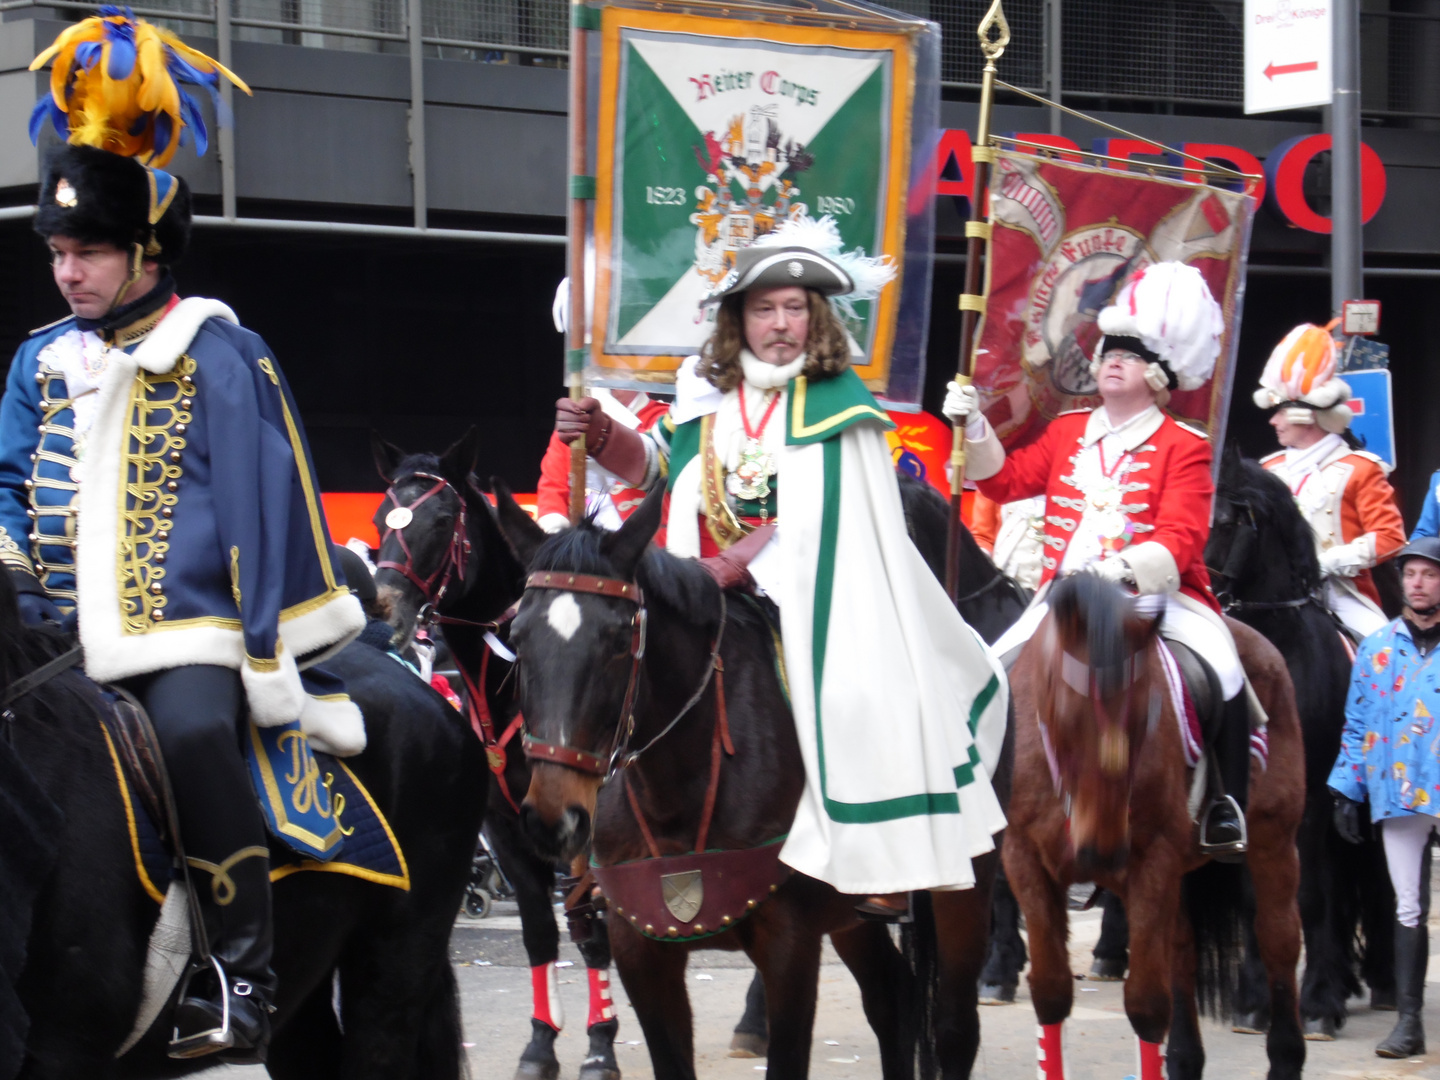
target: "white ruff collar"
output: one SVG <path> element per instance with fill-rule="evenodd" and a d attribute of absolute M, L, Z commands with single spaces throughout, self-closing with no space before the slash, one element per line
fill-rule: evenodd
<path fill-rule="evenodd" d="M 802 373 L 807 357 L 803 353 L 787 364 L 781 365 L 770 364 L 758 358 L 747 349 L 741 349 L 740 358 L 744 381 L 753 387 L 763 390 L 777 389 L 785 387 L 789 381 Z"/>

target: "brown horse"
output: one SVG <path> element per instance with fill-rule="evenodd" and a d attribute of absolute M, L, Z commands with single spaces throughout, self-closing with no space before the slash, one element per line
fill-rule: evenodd
<path fill-rule="evenodd" d="M 827 935 L 858 981 L 867 1018 L 876 1032 L 885 1080 L 912 1077 L 921 993 L 884 925 L 859 921 L 852 898 L 820 881 L 789 872 L 776 857 L 802 794 L 805 773 L 777 654 L 775 628 L 756 599 L 721 590 L 695 560 L 676 558 L 649 544 L 660 518 L 662 491 L 653 494 L 616 533 L 586 523 L 548 538 L 495 482 L 500 526 L 532 573 L 511 634 L 534 774 L 520 813 L 530 839 L 551 857 L 568 858 L 591 843 L 592 864 L 605 887 L 613 958 L 643 1029 L 657 1080 L 694 1078 L 692 1018 L 684 976 L 689 953 L 697 947 L 743 949 L 760 970 L 766 990 L 770 1075 L 803 1079 L 808 1073 L 822 939 Z M 935 1010 L 933 1052 L 945 1077 L 967 1077 L 980 1042 L 975 983 L 983 963 L 996 854 L 977 858 L 975 888 L 930 894 L 916 908 L 934 915 Z M 624 895 L 617 875 L 640 874 L 643 887 Z M 720 873 L 696 870 L 721 859 Z M 884 717 L 876 717 L 876 738 L 883 738 Z"/>
<path fill-rule="evenodd" d="M 1066 888 L 1074 882 L 1093 881 L 1123 898 L 1130 922 L 1130 969 L 1123 1000 L 1140 1045 L 1140 1080 L 1160 1080 L 1163 1041 L 1168 1031 L 1170 1080 L 1197 1080 L 1205 1057 L 1197 1025 L 1197 988 L 1207 1011 L 1227 1007 L 1243 935 L 1245 867 L 1210 864 L 1199 853 L 1187 797 L 1190 783 L 1154 619 L 1143 616 L 1117 587 L 1084 574 L 1062 579 L 1050 592 L 1051 610 L 1011 670 L 1016 716 L 1015 784 L 1004 851 L 1005 869 L 1027 919 L 1032 965 L 1029 983 L 1040 1029 L 1040 1073 L 1048 1080 L 1062 1080 L 1061 1025 L 1071 1011 L 1074 985 L 1067 952 Z M 1248 811 L 1248 872 L 1253 883 L 1255 932 L 1268 979 L 1272 1020 L 1267 1042 L 1270 1080 L 1296 1080 L 1306 1056 L 1298 1016 L 1295 973 L 1300 947 L 1296 834 L 1304 804 L 1304 757 L 1292 685 L 1281 655 L 1257 632 L 1227 619 L 1253 687 L 1268 716 L 1268 766 L 1253 760 Z"/>

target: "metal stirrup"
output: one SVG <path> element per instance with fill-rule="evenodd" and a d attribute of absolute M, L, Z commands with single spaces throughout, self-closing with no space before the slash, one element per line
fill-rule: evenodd
<path fill-rule="evenodd" d="M 1224 794 L 1206 804 L 1201 816 L 1199 846 L 1202 853 L 1207 855 L 1222 854 L 1244 854 L 1248 849 L 1248 829 L 1245 816 L 1238 803 L 1231 795 Z M 1212 844 L 1208 838 L 1208 828 L 1213 807 L 1226 802 L 1234 809 L 1239 826 L 1240 836 L 1239 840 L 1220 844 Z"/>

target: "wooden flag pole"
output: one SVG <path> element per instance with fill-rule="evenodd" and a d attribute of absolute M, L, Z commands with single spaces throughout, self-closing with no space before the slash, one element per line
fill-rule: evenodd
<path fill-rule="evenodd" d="M 976 325 L 986 303 L 982 289 L 982 259 L 991 236 L 991 226 L 987 219 L 988 200 L 987 191 L 995 152 L 990 143 L 990 128 L 997 60 L 1010 42 L 1010 31 L 999 0 L 994 0 L 977 30 L 986 64 L 983 70 L 977 132 L 972 153 L 974 169 L 970 217 L 966 224 L 967 258 L 964 292 L 959 299 L 962 321 L 959 362 L 955 383 L 969 386 L 973 369 Z M 947 539 L 945 586 L 951 601 L 957 598 L 963 490 L 966 458 L 964 424 L 955 426 L 952 437 L 951 472 L 951 515 Z"/>
<path fill-rule="evenodd" d="M 584 257 L 589 203 L 594 193 L 594 179 L 587 171 L 587 32 L 595 13 L 581 0 L 576 0 L 572 5 L 569 70 L 569 185 L 570 201 L 568 227 L 569 310 L 567 344 L 566 377 L 570 400 L 579 402 L 585 395 L 584 376 L 588 324 Z M 570 487 L 568 514 L 571 524 L 578 524 L 585 515 L 587 459 L 586 441 L 583 435 L 571 444 Z"/>

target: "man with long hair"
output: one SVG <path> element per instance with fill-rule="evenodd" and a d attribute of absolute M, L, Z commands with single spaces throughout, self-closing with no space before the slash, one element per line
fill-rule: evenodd
<path fill-rule="evenodd" d="M 594 401 L 557 402 L 557 432 L 566 442 L 584 434 L 588 451 L 612 474 L 643 487 L 665 476 L 669 491 L 667 546 L 675 554 L 704 558 L 722 584 L 755 584 L 778 604 L 789 691 L 808 781 L 781 857 L 792 868 L 863 898 L 861 913 L 887 919 L 905 911 L 905 894 L 913 890 L 966 888 L 976 881 L 970 859 L 991 850 L 1004 818 L 989 780 L 1003 739 L 1006 690 L 997 662 L 957 613 L 908 537 L 885 431 L 894 426 L 851 368 L 850 300 L 874 298 L 894 275 L 887 262 L 843 251 L 833 221 L 790 224 L 737 254 L 735 269 L 705 303 L 718 305 L 712 337 L 680 370 L 671 412 L 645 437 L 612 422 Z"/>

